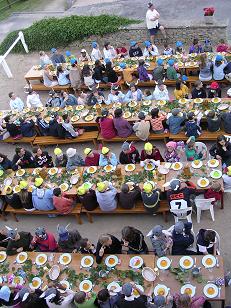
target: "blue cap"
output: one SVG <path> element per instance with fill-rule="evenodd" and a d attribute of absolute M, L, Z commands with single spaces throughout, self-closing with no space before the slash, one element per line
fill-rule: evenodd
<path fill-rule="evenodd" d="M 76 63 L 77 60 L 74 58 L 70 59 L 70 61 L 71 65 Z"/>
<path fill-rule="evenodd" d="M 183 81 L 187 81 L 188 79 L 188 77 L 186 75 L 182 75 L 181 80 Z"/>
<path fill-rule="evenodd" d="M 144 44 L 146 47 L 150 47 L 151 46 L 151 42 L 149 41 L 145 41 Z"/>
<path fill-rule="evenodd" d="M 218 61 L 222 61 L 223 59 L 224 58 L 220 55 L 217 55 L 215 60 Z"/>
<path fill-rule="evenodd" d="M 127 63 L 123 62 L 119 64 L 119 66 L 121 69 L 125 69 L 126 68 L 126 64 Z"/>
<path fill-rule="evenodd" d="M 66 51 L 66 53 L 65 53 L 67 57 L 70 57 L 71 56 L 71 52 L 70 51 Z"/>
<path fill-rule="evenodd" d="M 92 42 L 92 48 L 96 48 L 98 46 L 97 42 L 93 41 L 95 42 Z"/>
<path fill-rule="evenodd" d="M 5 300 L 3 301 L 9 302 L 10 297 L 11 293 L 11 292 L 8 286 L 2 286 L 0 290 L 0 299 Z"/>
<path fill-rule="evenodd" d="M 174 65 L 175 60 L 173 59 L 169 59 L 168 62 L 169 65 L 172 66 Z"/>
<path fill-rule="evenodd" d="M 182 41 L 177 41 L 176 43 L 176 47 L 182 47 L 183 45 Z"/>
<path fill-rule="evenodd" d="M 51 51 L 53 53 L 54 53 L 58 50 L 56 48 L 52 48 Z"/>
<path fill-rule="evenodd" d="M 163 64 L 164 60 L 160 58 L 157 60 L 157 63 L 159 66 Z"/>
<path fill-rule="evenodd" d="M 111 62 L 109 58 L 105 58 L 104 62 L 105 60 L 105 63 L 110 63 Z"/>
<path fill-rule="evenodd" d="M 131 43 L 130 44 L 132 47 L 136 45 L 137 43 L 137 42 L 133 40 L 129 42 Z"/>

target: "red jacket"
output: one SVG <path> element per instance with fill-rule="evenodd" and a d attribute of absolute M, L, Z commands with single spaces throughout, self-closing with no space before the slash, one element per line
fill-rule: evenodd
<path fill-rule="evenodd" d="M 73 204 L 73 199 L 66 198 L 67 194 L 63 193 L 62 196 L 58 197 L 57 196 L 53 196 L 53 202 L 54 206 L 59 213 L 66 215 L 64 214 L 69 214 L 71 212 Z"/>
<path fill-rule="evenodd" d="M 160 160 L 160 162 L 164 162 L 164 160 L 160 153 L 160 152 L 157 148 L 153 148 L 152 154 L 150 155 L 149 155 L 144 151 L 146 150 L 142 150 L 141 155 L 141 161 L 144 161 L 146 159 L 151 159 L 156 160 L 154 161 Z"/>
<path fill-rule="evenodd" d="M 217 192 L 213 190 L 210 188 L 209 189 L 205 191 L 204 195 L 205 199 L 215 198 L 215 201 L 221 200 L 222 195 L 222 191 Z"/>
<path fill-rule="evenodd" d="M 116 135 L 116 131 L 114 125 L 113 120 L 114 119 L 106 117 L 108 118 L 101 119 L 99 123 L 100 124 L 101 134 L 103 138 L 107 139 L 111 139 L 115 137 Z"/>
<path fill-rule="evenodd" d="M 36 238 L 35 242 L 33 239 L 31 243 L 35 248 L 36 249 L 40 251 L 47 252 L 53 252 L 57 250 L 58 246 L 58 245 L 53 234 L 51 233 L 45 233 L 47 234 L 47 238 L 44 240 L 40 239 L 36 237 Z"/>
<path fill-rule="evenodd" d="M 98 166 L 99 164 L 99 160 L 100 154 L 96 152 L 94 152 L 94 157 L 88 157 L 88 155 L 85 159 L 85 166 Z"/>

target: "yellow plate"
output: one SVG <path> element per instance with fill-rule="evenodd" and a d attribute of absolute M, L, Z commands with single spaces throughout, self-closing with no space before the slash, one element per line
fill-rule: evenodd
<path fill-rule="evenodd" d="M 83 110 L 84 109 L 84 105 L 77 105 L 76 108 L 76 110 Z"/>

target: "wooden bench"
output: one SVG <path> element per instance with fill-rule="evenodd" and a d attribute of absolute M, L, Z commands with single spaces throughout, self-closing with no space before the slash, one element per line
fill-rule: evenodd
<path fill-rule="evenodd" d="M 6 138 L 8 139 L 2 140 L 0 142 L 3 143 L 30 143 L 31 146 L 33 146 L 34 139 L 37 137 L 35 136 L 31 137 L 24 137 L 20 139 L 13 139 L 12 137 Z"/>
<path fill-rule="evenodd" d="M 147 212 L 144 206 L 142 201 L 138 201 L 135 205 L 135 207 L 131 209 L 124 209 L 120 207 L 117 207 L 117 209 L 113 211 L 107 212 L 103 212 L 99 207 L 92 211 L 87 211 L 83 206 L 81 209 L 81 214 L 84 213 L 86 214 L 89 222 L 92 223 L 93 223 L 93 215 L 98 215 L 113 214 L 111 215 L 120 214 L 148 214 L 150 215 L 151 214 Z M 160 207 L 157 212 L 163 215 L 165 222 L 167 222 L 167 215 L 169 211 L 169 206 L 167 200 L 161 200 L 160 203 Z"/>
<path fill-rule="evenodd" d="M 36 210 L 34 211 L 27 211 L 23 209 L 15 209 L 8 205 L 7 205 L 4 211 L 4 214 L 5 214 L 9 213 L 17 223 L 19 221 L 17 217 L 17 215 L 49 215 L 49 214 L 62 215 L 58 212 L 57 210 L 41 211 Z M 76 217 L 77 223 L 82 224 L 81 215 L 80 217 L 81 210 L 81 206 L 80 204 L 76 204 L 76 205 L 71 212 L 67 215 L 63 215 L 61 216 L 74 216 Z M 2 216 L 4 217 L 6 215 Z"/>
<path fill-rule="evenodd" d="M 110 89 L 111 87 L 111 83 L 99 83 L 99 88 L 102 89 Z M 117 83 L 118 85 L 119 86 L 120 86 L 123 91 L 124 87 L 124 79 L 122 79 Z M 82 84 L 80 88 L 83 90 L 89 90 L 89 88 L 84 84 Z"/>
<path fill-rule="evenodd" d="M 216 141 L 217 137 L 220 135 L 224 135 L 229 136 L 229 134 L 225 133 L 226 132 L 219 130 L 221 131 L 216 132 L 202 131 L 202 133 L 198 138 L 197 136 L 196 141 Z M 188 138 L 185 134 L 185 132 L 181 132 L 176 135 L 172 134 L 169 134 L 169 139 L 172 139 L 176 141 L 182 140 L 186 141 L 189 137 Z"/>
<path fill-rule="evenodd" d="M 38 91 L 49 91 L 53 90 L 58 92 L 60 91 L 64 91 L 69 92 L 72 88 L 69 83 L 69 85 L 60 86 L 62 85 L 57 85 L 53 87 L 46 87 L 42 82 L 38 83 L 40 82 L 35 82 L 31 83 L 30 81 L 30 86 L 33 90 Z M 28 83 L 24 88 L 28 88 L 29 87 Z"/>
<path fill-rule="evenodd" d="M 111 139 L 104 139 L 99 133 L 98 140 L 98 141 L 102 143 L 104 145 L 105 143 L 120 142 L 124 142 L 126 140 L 131 142 L 132 141 L 142 141 L 142 140 L 138 138 L 135 134 L 133 134 L 125 138 L 119 137 L 117 136 Z M 164 140 L 165 144 L 166 143 L 166 139 L 169 137 L 169 133 L 165 133 L 159 134 L 151 133 L 148 138 L 148 140 Z"/>
<path fill-rule="evenodd" d="M 188 79 L 187 83 L 189 84 L 189 88 L 191 89 L 195 82 L 199 80 L 199 76 L 189 76 Z M 216 82 L 220 84 L 229 84 L 229 81 L 226 79 L 216 81 L 218 80 L 202 81 L 204 85 L 205 84 L 208 85 L 212 83 L 212 82 Z"/>
<path fill-rule="evenodd" d="M 89 132 L 85 132 L 81 135 L 75 138 L 70 138 L 62 139 L 51 136 L 37 136 L 34 141 L 33 144 L 34 145 L 44 146 L 49 145 L 68 144 L 73 143 L 92 142 L 97 150 L 97 145 L 98 131 L 91 131 Z"/>

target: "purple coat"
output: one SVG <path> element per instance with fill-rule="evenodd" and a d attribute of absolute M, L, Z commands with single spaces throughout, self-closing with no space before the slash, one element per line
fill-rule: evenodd
<path fill-rule="evenodd" d="M 127 137 L 131 135 L 133 131 L 132 127 L 127 120 L 122 117 L 118 118 L 113 118 L 114 126 L 117 132 L 117 136 L 126 138 Z"/>
<path fill-rule="evenodd" d="M 146 68 L 143 66 L 139 66 L 138 68 L 139 80 L 142 81 L 149 81 L 150 79 L 147 72 Z"/>

